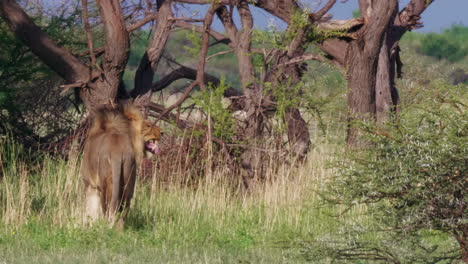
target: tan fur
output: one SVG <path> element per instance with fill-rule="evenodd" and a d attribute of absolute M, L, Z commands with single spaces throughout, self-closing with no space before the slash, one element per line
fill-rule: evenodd
<path fill-rule="evenodd" d="M 118 106 L 114 109 L 103 108 L 97 111 L 85 145 L 81 169 L 81 174 L 84 180 L 86 192 L 86 213 L 88 220 L 93 221 L 104 216 L 112 223 L 116 222 L 117 214 L 122 214 L 119 221 L 122 225 L 127 213 L 134 190 L 137 169 L 141 163 L 144 153 L 144 145 L 146 141 L 157 141 L 160 137 L 160 129 L 144 119 L 140 111 L 132 104 Z"/>

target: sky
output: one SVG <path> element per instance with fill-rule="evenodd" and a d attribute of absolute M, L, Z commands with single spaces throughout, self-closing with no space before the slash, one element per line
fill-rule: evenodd
<path fill-rule="evenodd" d="M 449 27 L 453 24 L 462 24 L 468 27 L 468 0 L 435 0 L 424 12 L 422 15 L 422 22 L 424 23 L 424 27 L 418 30 L 424 32 L 439 32 L 444 29 Z M 330 12 L 338 19 L 343 19 L 352 17 L 352 11 L 357 9 L 357 0 L 349 0 L 345 3 L 337 2 Z M 400 10 L 410 1 L 408 0 L 400 0 Z M 386 0 L 379 0 L 382 1 Z"/>
<path fill-rule="evenodd" d="M 425 11 L 422 15 L 423 28 L 416 30 L 422 32 L 440 32 L 454 24 L 462 24 L 468 27 L 468 0 L 435 0 Z M 345 2 L 339 0 L 330 11 L 334 19 L 345 19 L 352 18 L 352 12 L 358 9 L 358 0 L 348 0 Z M 277 27 L 281 29 L 285 27 L 281 20 L 272 16 L 266 12 L 257 8 L 253 8 L 254 23 L 257 27 L 264 28 L 268 27 L 269 23 L 273 22 Z M 322 6 L 328 1 L 325 0 L 304 0 L 303 3 L 313 11 L 316 10 Z M 408 0 L 399 0 L 400 10 L 410 1 Z M 214 27 L 222 31 L 222 27 L 220 21 L 214 21 Z M 378 0 L 382 2 L 387 0 Z"/>
<path fill-rule="evenodd" d="M 468 0 L 435 0 L 422 15 L 423 28 L 416 30 L 423 32 L 439 32 L 453 24 L 462 24 L 468 27 Z M 339 19 L 346 19 L 352 17 L 352 12 L 358 9 L 358 0 L 339 0 L 330 11 L 334 18 Z M 257 8 L 252 8 L 255 26 L 261 28 L 266 28 L 272 23 L 280 29 L 285 29 L 285 24 L 278 18 L 276 18 L 264 11 Z M 329 0 L 300 0 L 304 5 L 309 7 L 312 11 L 316 11 Z M 68 0 L 33 0 L 36 1 L 40 1 L 50 6 Z M 212 26 L 217 30 L 224 31 L 221 22 L 216 18 Z M 195 8 L 201 11 L 200 14 L 203 15 L 207 8 L 207 5 L 200 6 L 196 5 L 187 5 L 190 6 L 195 6 Z M 400 9 L 404 7 L 410 0 L 399 0 L 400 4 Z M 236 22 L 239 23 L 237 16 Z M 380 1 L 388 1 L 386 0 L 377 0 Z"/>

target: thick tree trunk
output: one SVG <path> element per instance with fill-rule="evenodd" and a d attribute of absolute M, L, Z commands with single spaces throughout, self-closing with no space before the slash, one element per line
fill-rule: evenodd
<path fill-rule="evenodd" d="M 399 53 L 398 42 L 393 39 L 393 35 L 387 31 L 381 50 L 380 50 L 376 84 L 376 119 L 378 124 L 382 124 L 388 121 L 392 112 L 398 112 L 399 96 L 398 91 L 395 85 L 396 69 Z"/>
<path fill-rule="evenodd" d="M 347 135 L 347 144 L 352 147 L 358 147 L 366 144 L 361 138 L 359 129 L 354 125 L 355 121 L 374 121 L 376 117 L 376 98 L 375 94 L 377 69 L 378 65 L 379 55 L 385 35 L 389 27 L 390 22 L 397 9 L 397 0 L 391 0 L 373 3 L 370 17 L 366 18 L 368 22 L 358 33 L 358 39 L 349 43 L 348 56 L 346 63 L 348 70 L 348 121 L 349 123 Z M 367 9 L 360 12 L 369 12 Z"/>
<path fill-rule="evenodd" d="M 355 126 L 354 121 L 370 121 L 374 120 L 376 111 L 375 106 L 375 79 L 377 68 L 378 52 L 365 52 L 361 51 L 357 43 L 351 44 L 350 51 L 351 56 L 348 63 L 349 67 L 348 94 L 348 122 L 349 122 L 346 142 L 351 146 L 357 146 L 361 145 L 359 129 Z"/>
<path fill-rule="evenodd" d="M 124 22 L 119 0 L 97 0 L 97 2 L 104 26 L 105 40 L 105 51 L 102 60 L 103 76 L 97 81 L 99 92 L 99 97 L 93 99 L 97 103 L 91 108 L 99 107 L 99 105 L 107 104 L 113 101 L 117 98 L 118 90 L 123 88 L 122 78 L 127 62 L 130 48 L 129 35 Z M 82 94 L 89 96 L 87 89 L 83 89 Z"/>
<path fill-rule="evenodd" d="M 390 112 L 393 107 L 393 103 L 391 94 L 392 88 L 394 85 L 394 77 L 392 74 L 392 68 L 390 56 L 390 49 L 388 45 L 388 34 L 386 34 L 383 44 L 380 51 L 379 57 L 377 74 L 376 79 L 376 119 L 379 124 L 385 123 L 387 120 Z"/>

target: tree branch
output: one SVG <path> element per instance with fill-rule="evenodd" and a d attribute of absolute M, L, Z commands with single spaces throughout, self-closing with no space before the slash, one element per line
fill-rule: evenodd
<path fill-rule="evenodd" d="M 213 1 L 205 0 L 178 0 L 176 1 L 180 3 L 197 4 L 209 4 Z M 229 0 L 217 0 L 216 3 L 226 5 L 228 5 L 232 2 Z"/>
<path fill-rule="evenodd" d="M 251 85 L 254 80 L 254 68 L 252 60 L 251 51 L 252 38 L 253 18 L 249 8 L 248 2 L 246 0 L 242 0 L 238 2 L 237 7 L 240 17 L 242 26 L 242 30 L 237 34 L 236 47 L 236 53 L 238 58 L 239 64 L 239 71 L 241 82 L 244 89 Z"/>
<path fill-rule="evenodd" d="M 153 26 L 153 32 L 151 40 L 147 50 L 140 61 L 139 66 L 135 74 L 135 87 L 132 91 L 131 94 L 133 98 L 140 97 L 147 104 L 151 101 L 152 91 L 152 83 L 154 74 L 157 70 L 158 66 L 163 54 L 167 41 L 169 38 L 172 25 L 175 23 L 168 18 L 172 17 L 172 0 L 167 0 L 165 1 L 158 1 L 158 23 Z"/>
<path fill-rule="evenodd" d="M 225 29 L 231 43 L 234 47 L 236 46 L 237 38 L 238 31 L 232 19 L 231 14 L 224 5 L 223 7 L 219 8 L 216 13 L 218 17 L 221 21 Z"/>
<path fill-rule="evenodd" d="M 96 66 L 96 57 L 94 53 L 94 49 L 92 36 L 90 27 L 89 23 L 88 14 L 87 0 L 82 0 L 83 15 L 83 19 L 84 27 L 86 34 L 88 44 L 88 48 L 91 60 L 91 64 L 90 71 L 95 64 Z"/>
<path fill-rule="evenodd" d="M 22 40 L 24 44 L 30 48 L 32 52 L 54 71 L 68 82 L 73 83 L 80 82 L 87 83 L 89 78 L 88 66 L 86 66 L 69 52 L 63 48 L 56 45 L 49 37 L 46 33 L 45 33 L 36 25 L 32 21 L 28 16 L 16 2 L 12 0 L 0 0 L 0 15 L 6 22 L 10 28 L 18 38 Z"/>
<path fill-rule="evenodd" d="M 327 4 L 321 9 L 319 11 L 312 14 L 314 21 L 318 21 L 333 7 L 336 2 L 336 0 L 329 0 Z"/>
<path fill-rule="evenodd" d="M 203 27 L 195 25 L 192 24 L 184 21 L 180 21 L 180 20 L 175 22 L 175 26 L 177 27 L 186 29 L 191 30 L 195 30 L 196 32 L 203 33 Z M 223 34 L 211 29 L 209 29 L 209 32 L 211 36 L 219 42 L 225 43 L 226 44 L 230 44 L 230 42 L 231 42 L 229 38 Z"/>
<path fill-rule="evenodd" d="M 205 75 L 204 71 L 205 67 L 206 59 L 209 43 L 210 29 L 213 19 L 214 13 L 219 6 L 218 4 L 213 4 L 208 11 L 205 16 L 205 20 L 203 28 L 202 43 L 202 48 L 200 54 L 197 68 L 196 79 L 186 90 L 181 98 L 175 103 L 171 106 L 166 109 L 161 115 L 162 118 L 168 113 L 174 109 L 179 106 L 186 100 L 193 89 L 195 87 L 198 85 L 202 89 L 204 89 L 205 85 L 204 77 Z"/>
<path fill-rule="evenodd" d="M 297 2 L 299 1 L 291 0 L 258 0 L 256 1 L 255 1 L 254 5 L 265 10 L 270 13 L 278 17 L 284 21 L 289 24 L 293 13 L 295 12 L 293 11 L 300 9 L 300 7 Z"/>
<path fill-rule="evenodd" d="M 194 69 L 181 65 L 180 67 L 174 70 L 165 76 L 160 80 L 154 83 L 152 86 L 153 91 L 160 91 L 169 86 L 173 82 L 180 79 L 190 79 L 195 80 L 197 71 Z M 219 79 L 212 75 L 205 73 L 204 79 L 205 83 L 211 83 L 215 86 L 219 85 L 220 81 Z M 230 87 L 225 91 L 224 96 L 227 97 L 242 96 L 241 92 L 234 88 Z"/>
<path fill-rule="evenodd" d="M 176 115 L 172 113 L 166 113 L 163 117 L 162 113 L 164 113 L 166 109 L 162 105 L 151 102 L 146 106 L 150 109 L 149 115 L 164 121 L 169 122 L 173 121 L 176 125 L 178 127 L 181 129 L 185 129 L 193 126 L 194 125 L 190 125 L 187 121 L 182 120 Z"/>
<path fill-rule="evenodd" d="M 149 14 L 139 21 L 127 27 L 127 31 L 130 32 L 131 32 L 140 28 L 146 24 L 157 19 L 158 17 L 158 15 L 156 14 Z"/>
<path fill-rule="evenodd" d="M 196 81 L 200 86 L 200 87 L 203 91 L 205 88 L 205 80 L 204 82 L 205 70 L 206 58 L 208 50 L 209 44 L 210 31 L 211 25 L 213 21 L 214 14 L 219 7 L 220 7 L 219 4 L 213 4 L 210 9 L 205 16 L 204 28 L 202 36 L 202 41 L 198 64 L 197 69 L 197 74 Z"/>

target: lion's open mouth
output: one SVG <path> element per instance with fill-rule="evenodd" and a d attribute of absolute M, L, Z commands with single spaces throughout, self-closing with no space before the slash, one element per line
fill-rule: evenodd
<path fill-rule="evenodd" d="M 159 148 L 157 142 L 147 141 L 145 145 L 145 150 L 146 150 L 154 154 L 157 154 L 159 152 Z"/>

